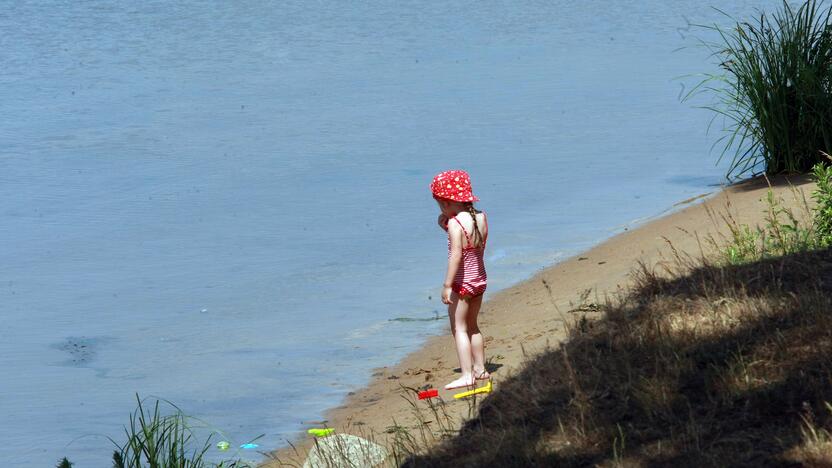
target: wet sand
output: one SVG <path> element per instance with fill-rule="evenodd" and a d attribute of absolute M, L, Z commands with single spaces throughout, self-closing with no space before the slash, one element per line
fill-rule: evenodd
<path fill-rule="evenodd" d="M 486 358 L 490 360 L 494 386 L 498 388 L 501 380 L 522 366 L 527 356 L 565 340 L 567 327 L 583 316 L 592 319 L 598 316 L 591 304 L 604 302 L 606 296 L 620 294 L 631 284 L 630 273 L 641 262 L 657 268 L 674 263 L 674 251 L 695 256 L 708 249 L 706 237 L 728 233 L 719 215 L 730 212 L 740 224 L 764 225 L 765 199 L 768 187 L 764 178 L 757 178 L 671 204 L 678 210 L 631 228 L 587 251 L 547 268 L 525 281 L 494 294 L 483 305 L 480 316 L 480 326 L 486 340 Z M 387 429 L 394 424 L 411 429 L 419 427 L 411 405 L 402 395 L 414 392 L 405 388 L 437 388 L 441 397 L 447 402 L 448 413 L 459 422 L 468 412 L 470 407 L 465 401 L 454 400 L 453 395 L 465 389 L 445 391 L 443 386 L 457 377 L 458 362 L 450 333 L 430 338 L 424 345 L 397 364 L 377 369 L 367 387 L 350 394 L 342 404 L 329 410 L 324 421 L 309 422 L 309 427 L 320 427 L 322 423 L 339 431 L 362 435 L 372 434 L 375 442 L 384 443 Z M 792 187 L 802 192 L 811 207 L 810 193 L 815 187 L 805 175 L 790 178 L 780 177 L 771 180 L 773 192 L 783 199 L 783 206 L 793 208 L 796 215 L 803 216 L 802 200 L 795 198 Z M 291 448 L 274 452 L 281 462 L 271 461 L 263 466 L 302 465 L 305 455 L 314 442 L 311 436 L 301 433 L 293 442 L 299 455 Z"/>

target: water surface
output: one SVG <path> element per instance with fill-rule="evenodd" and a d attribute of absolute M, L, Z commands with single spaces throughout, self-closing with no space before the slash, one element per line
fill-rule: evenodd
<path fill-rule="evenodd" d="M 10 466 L 51 466 L 64 455 L 79 466 L 107 467 L 112 447 L 103 436 L 120 437 L 138 395 L 163 397 L 221 430 L 236 444 L 264 433 L 260 446 L 271 450 L 368 380 L 374 367 L 392 364 L 433 334 L 444 332 L 445 321 L 393 320 L 430 318 L 444 313 L 438 297 L 447 252 L 427 185 L 436 171 L 467 168 L 490 220 L 489 293 L 514 283 L 682 200 L 714 189 L 723 180 L 705 132 L 710 114 L 678 102 L 681 75 L 712 70 L 704 50 L 690 49 L 688 22 L 722 21 L 719 14 L 694 1 L 372 2 L 298 1 L 272 2 L 5 2 L 0 10 L 0 259 L 0 357 L 6 376 L 0 383 L 0 459 Z M 759 2 L 731 1 L 719 5 L 731 13 L 750 14 Z"/>

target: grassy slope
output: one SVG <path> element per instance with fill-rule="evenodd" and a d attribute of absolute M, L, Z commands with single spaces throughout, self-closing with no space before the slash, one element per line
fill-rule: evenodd
<path fill-rule="evenodd" d="M 577 321 L 569 342 L 531 358 L 522 369 L 499 385 L 494 393 L 482 402 L 478 415 L 466 423 L 459 435 L 433 448 L 429 453 L 409 459 L 405 466 L 666 466 L 761 466 L 832 465 L 832 448 L 826 432 L 816 428 L 829 426 L 830 414 L 824 403 L 832 400 L 832 320 L 829 315 L 832 292 L 832 249 L 803 253 L 737 266 L 692 266 L 699 262 L 681 260 L 674 275 L 660 275 L 643 267 L 635 273 L 637 286 L 624 298 L 604 306 L 606 317 L 595 322 Z"/>

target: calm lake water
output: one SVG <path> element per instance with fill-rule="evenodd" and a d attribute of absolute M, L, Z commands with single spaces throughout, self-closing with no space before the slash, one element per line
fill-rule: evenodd
<path fill-rule="evenodd" d="M 687 74 L 714 71 L 705 51 L 694 47 L 688 22 L 727 21 L 699 1 L 391 2 L 371 1 L 187 2 L 2 2 L 0 21 L 0 358 L 0 458 L 5 466 L 52 466 L 65 455 L 79 467 L 110 467 L 111 436 L 120 442 L 137 394 L 165 398 L 219 430 L 236 445 L 262 434 L 261 449 L 273 449 L 369 379 L 374 367 L 393 364 L 431 335 L 444 332 L 445 321 L 398 321 L 390 319 L 444 316 L 438 297 L 446 260 L 446 239 L 435 223 L 438 212 L 427 188 L 434 173 L 450 168 L 466 168 L 490 220 L 489 293 L 513 284 L 689 197 L 717 189 L 726 168 L 709 149 L 716 136 L 704 134 L 711 114 L 679 101 Z M 722 1 L 719 7 L 742 16 L 780 2 Z"/>

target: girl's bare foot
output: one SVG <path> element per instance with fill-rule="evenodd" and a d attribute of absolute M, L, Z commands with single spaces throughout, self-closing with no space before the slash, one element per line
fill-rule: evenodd
<path fill-rule="evenodd" d="M 467 377 L 463 376 L 447 384 L 444 388 L 447 390 L 458 388 L 476 386 L 476 381 L 472 375 Z"/>
<path fill-rule="evenodd" d="M 491 378 L 491 376 L 485 369 L 481 370 L 476 370 L 475 368 L 474 373 L 476 381 L 477 380 L 487 380 Z"/>

